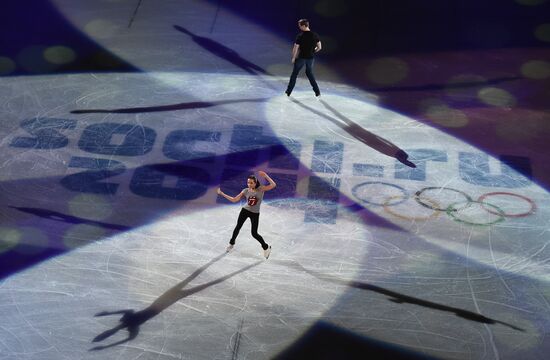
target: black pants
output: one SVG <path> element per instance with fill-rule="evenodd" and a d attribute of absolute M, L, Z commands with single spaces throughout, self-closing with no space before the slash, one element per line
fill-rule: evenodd
<path fill-rule="evenodd" d="M 251 227 L 251 233 L 254 238 L 259 242 L 265 251 L 268 247 L 261 235 L 257 232 L 259 224 L 259 213 L 254 213 L 243 208 L 242 208 L 238 218 L 237 224 L 234 229 L 232 237 L 229 244 L 234 245 L 236 238 L 238 235 L 240 230 L 247 218 L 250 218 L 252 226 Z"/>
<path fill-rule="evenodd" d="M 295 85 L 297 77 L 299 73 L 304 65 L 306 66 L 306 74 L 314 91 L 316 95 L 320 95 L 320 91 L 314 76 L 313 71 L 314 59 L 305 59 L 299 58 L 295 60 L 293 69 L 286 92 L 286 93 L 290 95 Z"/>

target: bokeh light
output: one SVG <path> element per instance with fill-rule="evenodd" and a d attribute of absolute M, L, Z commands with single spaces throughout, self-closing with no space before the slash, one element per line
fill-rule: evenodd
<path fill-rule="evenodd" d="M 445 273 L 445 270 L 448 265 L 440 255 L 433 253 L 428 253 L 424 251 L 416 250 L 409 250 L 407 254 L 407 260 L 400 263 L 400 271 L 407 276 L 426 277 L 433 277 L 433 273 Z M 429 263 L 429 267 L 425 265 Z"/>
<path fill-rule="evenodd" d="M 97 226 L 86 224 L 77 224 L 66 231 L 63 237 L 63 242 L 67 249 L 73 249 L 87 245 L 96 241 L 99 239 L 103 238 L 106 232 L 103 228 Z"/>
<path fill-rule="evenodd" d="M 93 38 L 104 39 L 108 38 L 112 36 L 119 30 L 119 26 L 107 20 L 101 19 L 96 19 L 87 23 L 84 28 L 85 32 Z"/>
<path fill-rule="evenodd" d="M 1 56 L 0 57 L 0 75 L 6 75 L 11 73 L 15 70 L 16 66 L 15 62 L 11 59 L 9 57 Z"/>
<path fill-rule="evenodd" d="M 68 207 L 71 215 L 83 218 L 89 220 L 101 220 L 110 217 L 113 211 L 112 206 L 108 198 L 99 195 L 87 194 L 81 194 L 72 198 L 69 202 Z"/>
<path fill-rule="evenodd" d="M 521 73 L 526 77 L 532 79 L 545 79 L 550 77 L 550 62 L 541 60 L 532 60 L 525 63 L 521 66 Z"/>
<path fill-rule="evenodd" d="M 44 57 L 44 53 L 47 47 L 40 45 L 34 45 L 26 48 L 21 51 L 17 56 L 17 63 L 23 68 L 29 72 L 34 73 L 50 72 L 56 69 L 58 65 L 48 62 Z"/>
<path fill-rule="evenodd" d="M 377 84 L 384 85 L 390 85 L 399 83 L 407 77 L 409 68 L 406 62 L 398 58 L 392 57 L 383 57 L 375 60 L 368 65 L 367 70 L 367 76 L 369 80 Z"/>
<path fill-rule="evenodd" d="M 337 17 L 341 16 L 345 14 L 350 10 L 346 2 L 339 1 L 321 0 L 315 6 L 315 11 L 319 14 L 325 17 Z"/>
<path fill-rule="evenodd" d="M 47 235 L 39 229 L 34 227 L 21 227 L 19 228 L 21 236 L 18 246 L 14 250 L 19 253 L 29 255 L 33 255 L 42 252 L 47 249 L 50 248 L 49 243 L 49 239 Z"/>
<path fill-rule="evenodd" d="M 44 52 L 44 58 L 51 63 L 58 65 L 62 65 L 70 63 L 74 61 L 76 57 L 76 53 L 71 49 L 67 47 L 63 46 L 53 46 L 47 48 Z"/>
<path fill-rule="evenodd" d="M 446 94 L 452 97 L 457 98 L 461 98 L 475 96 L 478 85 L 485 85 L 487 80 L 483 77 L 479 75 L 473 74 L 458 74 L 460 75 L 453 76 L 447 83 L 445 90 Z"/>
<path fill-rule="evenodd" d="M 17 229 L 9 227 L 0 227 L 0 254 L 10 251 L 13 248 L 18 244 L 21 238 L 21 231 Z"/>
<path fill-rule="evenodd" d="M 454 128 L 458 128 L 466 126 L 469 122 L 468 116 L 461 111 L 450 107 L 442 101 L 435 99 L 427 99 L 420 103 L 421 110 L 427 118 L 435 123 L 445 127 Z"/>
<path fill-rule="evenodd" d="M 485 104 L 497 107 L 511 107 L 516 104 L 516 100 L 514 96 L 505 90 L 495 87 L 486 87 L 478 90 L 478 98 Z"/>
<path fill-rule="evenodd" d="M 536 27 L 534 33 L 536 38 L 541 41 L 546 42 L 550 42 L 550 23 L 545 23 Z"/>

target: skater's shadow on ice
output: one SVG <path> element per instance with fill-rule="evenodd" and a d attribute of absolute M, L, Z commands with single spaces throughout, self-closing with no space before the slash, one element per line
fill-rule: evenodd
<path fill-rule="evenodd" d="M 238 99 L 224 100 L 209 102 L 200 101 L 188 102 L 174 104 L 128 108 L 110 109 L 78 109 L 70 112 L 74 114 L 99 113 L 120 113 L 124 114 L 141 113 L 161 112 L 166 111 L 172 111 L 205 108 L 228 104 L 252 102 L 265 102 L 271 98 L 251 98 L 249 99 Z"/>
<path fill-rule="evenodd" d="M 175 29 L 191 37 L 192 40 L 200 46 L 214 55 L 227 61 L 238 67 L 252 75 L 258 75 L 258 73 L 269 75 L 269 73 L 261 67 L 245 59 L 234 50 L 216 41 L 209 38 L 200 36 L 195 34 L 183 27 L 178 25 L 174 25 Z"/>
<path fill-rule="evenodd" d="M 114 230 L 125 231 L 129 230 L 132 228 L 127 226 L 102 222 L 74 216 L 46 209 L 37 208 L 21 207 L 9 206 L 9 207 L 25 213 L 27 213 L 43 218 L 51 220 L 63 222 L 71 224 L 84 224 L 96 226 L 106 229 L 110 229 Z"/>
<path fill-rule="evenodd" d="M 185 279 L 168 290 L 146 308 L 139 311 L 135 311 L 131 309 L 99 312 L 94 316 L 122 315 L 118 325 L 100 334 L 93 339 L 92 342 L 100 342 L 116 334 L 119 330 L 126 329 L 129 335 L 124 339 L 107 345 L 92 347 L 90 351 L 100 350 L 123 344 L 136 338 L 140 330 L 140 326 L 163 311 L 164 310 L 178 301 L 184 298 L 201 291 L 209 287 L 220 283 L 234 276 L 262 263 L 264 261 L 257 261 L 227 275 L 200 285 L 184 289 L 189 283 L 210 266 L 224 257 L 227 253 L 224 252 L 209 262 L 198 269 Z"/>
<path fill-rule="evenodd" d="M 307 269 L 297 262 L 292 260 L 271 260 L 272 263 L 279 263 L 305 272 L 321 280 L 341 285 L 363 290 L 371 291 L 388 296 L 388 300 L 398 304 L 409 303 L 429 308 L 453 313 L 457 316 L 468 320 L 486 324 L 500 324 L 515 330 L 524 332 L 525 330 L 511 324 L 501 321 L 489 318 L 480 314 L 465 310 L 425 300 L 406 295 L 371 284 L 355 281 L 349 281 L 340 279 L 331 275 L 323 274 L 313 270 Z"/>
<path fill-rule="evenodd" d="M 293 102 L 311 112 L 331 121 L 352 136 L 375 150 L 383 154 L 394 158 L 413 169 L 417 166 L 409 160 L 406 152 L 387 140 L 370 132 L 351 120 L 347 118 L 331 106 L 324 100 L 319 100 L 322 105 L 339 119 L 337 119 L 313 108 L 305 104 L 294 98 L 290 98 Z"/>

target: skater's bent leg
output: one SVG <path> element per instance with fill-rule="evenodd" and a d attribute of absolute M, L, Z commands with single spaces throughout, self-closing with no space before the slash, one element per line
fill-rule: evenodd
<path fill-rule="evenodd" d="M 235 244 L 235 241 L 244 223 L 247 218 L 248 217 L 245 209 L 241 209 L 241 211 L 238 218 L 237 223 L 233 231 L 232 237 L 230 240 L 230 244 L 233 245 Z"/>
<path fill-rule="evenodd" d="M 299 73 L 304 65 L 304 63 L 303 59 L 296 59 L 294 63 L 293 69 L 287 88 L 286 93 L 289 95 L 292 91 L 295 85 L 297 77 Z"/>
<path fill-rule="evenodd" d="M 250 215 L 251 222 L 252 224 L 251 229 L 251 233 L 254 238 L 259 242 L 264 250 L 268 249 L 268 244 L 266 244 L 262 236 L 258 234 L 259 218 L 259 213 L 255 213 Z"/>
<path fill-rule="evenodd" d="M 320 90 L 316 81 L 313 71 L 314 59 L 308 59 L 306 62 L 306 75 L 316 95 L 320 95 Z"/>

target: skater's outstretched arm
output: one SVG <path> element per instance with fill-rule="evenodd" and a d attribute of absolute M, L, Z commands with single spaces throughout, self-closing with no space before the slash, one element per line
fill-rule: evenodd
<path fill-rule="evenodd" d="M 233 197 L 230 196 L 221 191 L 221 190 L 219 187 L 217 190 L 217 194 L 221 195 L 222 196 L 228 200 L 234 203 L 240 201 L 244 194 L 243 192 L 239 193 L 237 196 Z"/>
<path fill-rule="evenodd" d="M 264 178 L 269 182 L 269 185 L 263 185 L 259 188 L 263 191 L 267 191 L 271 190 L 276 187 L 276 184 L 274 180 L 270 178 L 268 174 L 263 171 L 259 171 L 258 174 Z"/>

